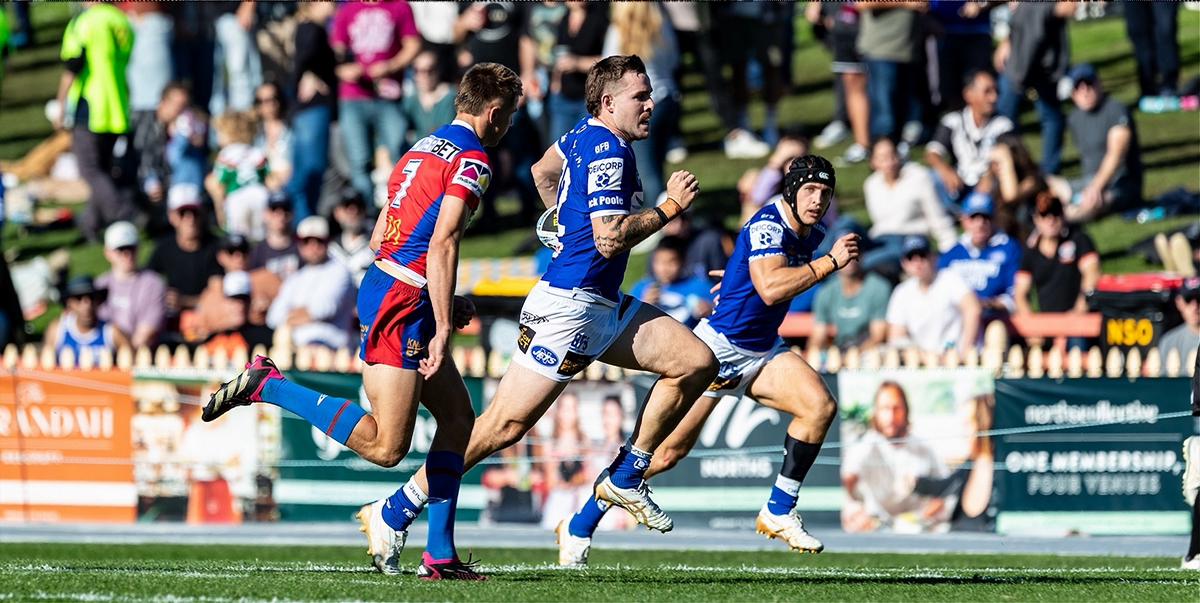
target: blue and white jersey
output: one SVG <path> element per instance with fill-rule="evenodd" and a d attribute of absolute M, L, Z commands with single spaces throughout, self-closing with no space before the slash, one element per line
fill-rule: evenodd
<path fill-rule="evenodd" d="M 569 290 L 582 289 L 616 303 L 628 260 L 628 251 L 610 259 L 602 256 L 596 248 L 591 219 L 611 215 L 625 215 L 640 209 L 643 195 L 632 149 L 626 142 L 594 118 L 589 117 L 582 120 L 556 143 L 555 148 L 565 160 L 559 182 L 557 199 L 560 251 L 551 262 L 542 279 L 553 287 Z"/>
<path fill-rule="evenodd" d="M 964 234 L 956 245 L 941 255 L 938 262 L 939 269 L 949 268 L 959 275 L 981 300 L 996 299 L 1002 302 L 1011 313 L 1015 308 L 1012 295 L 1016 273 L 1020 265 L 1021 247 L 1005 233 L 997 232 L 990 238 L 982 249 L 975 248 L 968 234 Z"/>
<path fill-rule="evenodd" d="M 807 236 L 801 237 L 789 226 L 784 213 L 790 211 L 781 200 L 763 207 L 743 227 L 737 238 L 722 279 L 717 303 L 708 319 L 710 325 L 736 346 L 751 352 L 767 352 L 776 345 L 779 329 L 789 308 L 789 299 L 768 306 L 755 289 L 750 276 L 749 266 L 752 261 L 774 256 L 784 256 L 789 267 L 800 266 L 811 261 L 814 253 L 825 237 L 826 231 L 820 223 L 814 225 Z"/>

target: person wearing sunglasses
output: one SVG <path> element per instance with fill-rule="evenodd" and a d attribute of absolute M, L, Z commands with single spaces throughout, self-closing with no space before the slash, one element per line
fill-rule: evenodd
<path fill-rule="evenodd" d="M 1036 198 L 1032 214 L 1035 230 L 1027 242 L 1014 282 L 1014 301 L 1017 314 L 1028 314 L 1032 312 L 1029 296 L 1031 290 L 1036 292 L 1040 312 L 1088 312 L 1085 292 L 1094 288 L 1100 276 L 1100 258 L 1091 239 L 1079 228 L 1064 221 L 1063 203 L 1049 191 L 1042 191 Z"/>

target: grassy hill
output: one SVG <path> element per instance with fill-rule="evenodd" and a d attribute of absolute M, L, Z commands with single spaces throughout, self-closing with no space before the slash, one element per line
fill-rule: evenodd
<path fill-rule="evenodd" d="M 65 3 L 37 3 L 32 7 L 37 44 L 8 58 L 0 89 L 0 159 L 17 159 L 52 132 L 42 112 L 45 102 L 54 96 L 60 71 L 59 42 L 73 5 Z M 700 74 L 690 71 L 681 81 L 685 90 L 682 126 L 691 153 L 683 163 L 668 169 L 687 169 L 699 175 L 703 190 L 697 212 L 735 227 L 738 206 L 734 183 L 747 168 L 760 166 L 761 160 L 727 160 L 719 148 L 721 133 L 716 115 L 711 112 Z M 1200 190 L 1200 111 L 1151 115 L 1135 113 L 1146 169 L 1145 197 L 1149 198 L 1177 186 Z M 813 40 L 807 24 L 797 26 L 792 93 L 779 104 L 780 124 L 801 126 L 812 136 L 829 121 L 833 102 L 828 52 Z M 1122 19 L 1109 19 L 1071 24 L 1069 32 L 1073 60 L 1094 62 L 1107 89 L 1124 103 L 1137 102 L 1136 71 Z M 1101 251 L 1105 273 L 1138 271 L 1157 268 L 1125 253 L 1132 243 L 1153 234 L 1197 221 L 1194 215 L 1141 224 L 1111 216 L 1086 227 Z M 21 233 L 8 224 L 2 234 L 2 250 L 21 261 L 65 246 L 71 249 L 71 271 L 97 274 L 108 268 L 98 245 L 79 244 L 77 232 L 71 229 Z M 1183 82 L 1200 73 L 1200 12 L 1180 9 L 1179 34 Z M 463 246 L 463 257 L 510 256 L 515 246 L 526 238 L 532 225 L 493 235 L 469 235 Z M 870 172 L 865 163 L 839 168 L 838 208 L 867 222 L 861 184 Z M 1030 108 L 1021 118 L 1026 143 L 1035 153 L 1041 148 L 1035 115 Z M 1063 157 L 1064 176 L 1079 176 L 1078 153 L 1067 136 Z M 640 277 L 645 263 L 636 258 L 630 262 L 627 284 Z M 498 208 L 503 216 L 517 213 L 517 200 L 502 198 Z M 762 123 L 763 105 L 756 100 L 751 106 L 751 121 Z M 828 156 L 840 155 L 848 142 L 828 151 Z M 143 245 L 142 254 L 149 255 L 149 245 Z"/>

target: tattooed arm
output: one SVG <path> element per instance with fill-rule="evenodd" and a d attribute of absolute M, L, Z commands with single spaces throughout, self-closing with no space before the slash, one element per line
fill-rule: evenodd
<path fill-rule="evenodd" d="M 698 191 L 698 184 L 694 175 L 684 170 L 673 173 L 667 183 L 668 199 L 674 200 L 674 204 L 667 202 L 661 208 L 651 207 L 634 214 L 612 214 L 593 217 L 592 222 L 594 242 L 599 253 L 606 258 L 613 258 L 627 251 L 664 226 L 668 222 L 691 205 Z"/>

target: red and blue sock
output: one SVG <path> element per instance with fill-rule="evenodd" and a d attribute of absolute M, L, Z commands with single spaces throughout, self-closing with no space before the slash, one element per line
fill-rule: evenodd
<path fill-rule="evenodd" d="M 435 560 L 452 559 L 456 553 L 454 541 L 454 522 L 464 463 L 463 457 L 451 451 L 438 450 L 429 452 L 425 466 L 429 488 L 428 497 L 428 537 L 426 551 Z"/>
<path fill-rule="evenodd" d="M 261 397 L 267 402 L 274 404 L 292 412 L 304 419 L 344 446 L 357 423 L 366 413 L 361 407 L 347 399 L 341 398 L 334 398 L 284 379 L 271 378 L 263 385 Z"/>

